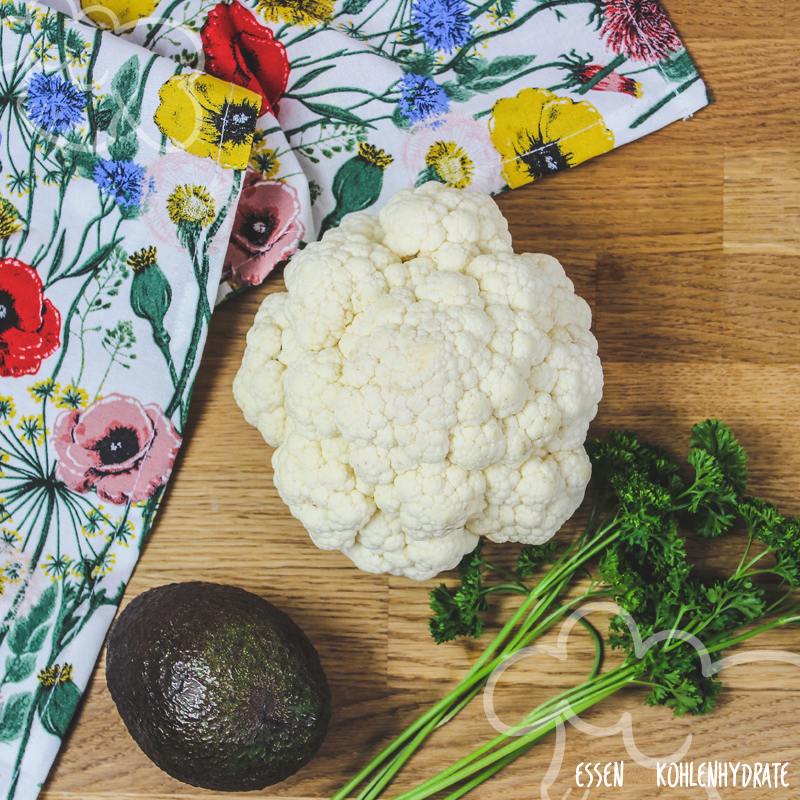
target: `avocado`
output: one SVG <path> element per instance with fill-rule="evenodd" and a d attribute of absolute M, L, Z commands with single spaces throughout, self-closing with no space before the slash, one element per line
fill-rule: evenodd
<path fill-rule="evenodd" d="M 317 653 L 302 630 L 283 612 L 259 596 L 236 587 L 204 582 L 185 582 L 156 587 L 134 598 L 119 616 L 108 637 L 106 677 L 109 691 L 130 734 L 147 756 L 166 773 L 187 784 L 219 791 L 257 790 L 284 780 L 306 764 L 315 754 L 324 740 L 330 718 L 331 693 Z"/>

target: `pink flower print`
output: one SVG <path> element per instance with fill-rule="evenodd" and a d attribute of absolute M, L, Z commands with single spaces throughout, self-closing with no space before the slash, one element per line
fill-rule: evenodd
<path fill-rule="evenodd" d="M 148 499 L 158 487 L 166 483 L 182 440 L 174 426 L 157 405 L 143 405 L 135 398 L 112 394 L 95 402 L 84 410 L 73 410 L 62 413 L 55 422 L 53 440 L 58 459 L 55 475 L 72 490 L 85 494 L 94 488 L 99 497 L 113 504 L 135 503 Z"/>
<path fill-rule="evenodd" d="M 658 0 L 605 0 L 602 10 L 602 24 L 601 33 L 609 48 L 616 53 L 626 55 L 629 59 L 651 64 L 664 59 L 682 48 L 682 43 L 661 6 Z"/>
<path fill-rule="evenodd" d="M 438 180 L 450 186 L 484 192 L 497 192 L 502 186 L 500 157 L 492 142 L 485 121 L 474 120 L 471 116 L 451 112 L 436 129 L 420 126 L 414 127 L 404 139 L 401 161 L 409 186 L 424 179 Z"/>
<path fill-rule="evenodd" d="M 277 264 L 294 254 L 305 231 L 300 215 L 301 209 L 297 191 L 290 185 L 280 181 L 266 180 L 258 173 L 248 170 L 234 220 L 232 234 L 226 257 L 223 275 L 237 285 L 256 285 L 261 283 Z"/>
<path fill-rule="evenodd" d="M 612 72 L 599 80 L 592 88 L 592 90 L 601 91 L 611 91 L 624 93 L 637 98 L 642 97 L 642 89 L 641 84 L 631 78 L 618 74 L 620 73 Z M 577 78 L 580 83 L 585 84 L 589 82 L 595 75 L 603 69 L 602 65 L 594 64 L 585 64 L 577 74 Z"/>
<path fill-rule="evenodd" d="M 148 173 L 151 177 L 151 189 L 146 199 L 146 212 L 142 217 L 148 233 L 152 238 L 144 243 L 156 245 L 161 255 L 166 247 L 174 248 L 176 252 L 184 252 L 179 240 L 177 228 L 170 215 L 169 201 L 176 191 L 181 189 L 190 194 L 192 187 L 201 187 L 213 199 L 216 209 L 225 204 L 230 188 L 226 182 L 225 170 L 210 172 L 205 167 L 203 160 L 183 151 L 169 153 L 158 159 Z M 226 222 L 208 246 L 209 257 L 220 257 L 227 243 L 227 232 L 229 223 Z"/>

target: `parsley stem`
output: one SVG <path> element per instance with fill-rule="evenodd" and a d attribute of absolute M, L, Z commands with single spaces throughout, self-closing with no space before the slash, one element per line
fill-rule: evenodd
<path fill-rule="evenodd" d="M 610 672 L 563 693 L 540 706 L 519 723 L 475 750 L 455 764 L 411 790 L 396 796 L 394 800 L 423 800 L 485 769 L 487 778 L 492 773 L 487 770 L 500 763 L 507 763 L 566 720 L 578 714 L 622 688 L 637 674 L 637 665 L 623 665 Z M 519 733 L 532 725 L 533 729 L 521 735 Z"/>
<path fill-rule="evenodd" d="M 527 593 L 530 591 L 530 587 L 525 584 L 511 571 L 502 567 L 499 567 L 488 562 L 485 563 L 486 568 L 495 572 L 500 575 L 502 575 L 515 585 L 523 590 Z"/>
<path fill-rule="evenodd" d="M 341 789 L 333 796 L 332 800 L 343 800 L 358 786 L 370 777 L 376 770 L 381 769 L 389 757 L 433 720 L 437 721 L 453 706 L 457 704 L 466 692 L 485 681 L 494 669 L 506 658 L 507 654 L 497 658 L 487 666 L 495 652 L 507 638 L 532 605 L 539 600 L 538 585 L 531 592 L 473 665 L 458 685 L 448 694 L 403 731 L 397 738 Z"/>
<path fill-rule="evenodd" d="M 734 637 L 727 638 L 724 634 L 722 638 L 716 638 L 712 644 L 706 645 L 705 651 L 709 653 L 717 652 L 748 640 L 763 633 L 786 624 L 790 624 L 800 621 L 800 603 L 794 603 L 781 615 L 771 620 Z M 728 630 L 726 634 L 731 633 Z"/>
<path fill-rule="evenodd" d="M 466 794 L 474 788 L 482 783 L 513 761 L 524 752 L 531 748 L 547 735 L 546 733 L 532 740 L 518 750 L 506 756 L 476 775 L 470 780 L 457 789 L 446 796 L 443 800 L 456 800 Z"/>
<path fill-rule="evenodd" d="M 333 796 L 332 800 L 343 800 L 358 786 L 369 779 L 369 783 L 358 796 L 358 800 L 373 800 L 377 797 L 433 730 L 445 724 L 459 713 L 481 690 L 492 673 L 512 654 L 539 636 L 561 618 L 577 603 L 589 596 L 595 596 L 600 593 L 587 593 L 554 610 L 544 620 L 540 619 L 553 602 L 573 573 L 572 568 L 544 599 L 537 597 L 542 581 L 535 588 L 458 685 L 444 698 L 413 723 L 343 788 Z M 596 676 L 602 657 L 602 644 L 596 631 L 582 618 L 580 622 L 588 629 L 595 643 L 595 657 L 590 679 Z M 527 609 L 538 600 L 516 636 L 494 659 L 488 660 L 508 637 Z M 537 625 L 531 631 L 531 626 L 538 621 Z"/>
<path fill-rule="evenodd" d="M 745 574 L 749 574 L 751 570 L 757 562 L 767 555 L 768 555 L 774 552 L 770 549 L 765 549 L 746 564 L 743 569 L 738 570 L 734 577 L 741 577 L 740 573 Z"/>

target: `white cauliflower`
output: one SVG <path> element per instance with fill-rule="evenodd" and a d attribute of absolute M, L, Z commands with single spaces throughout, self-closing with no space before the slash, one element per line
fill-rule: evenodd
<path fill-rule="evenodd" d="M 560 264 L 549 255 L 514 255 L 506 221 L 490 196 L 431 184 L 398 192 L 376 217 L 357 213 L 297 255 L 285 270 L 286 292 L 267 296 L 256 317 L 233 392 L 247 419 L 274 448 L 274 479 L 281 496 L 321 549 L 341 549 L 359 568 L 423 580 L 456 566 L 482 535 L 495 542 L 541 543 L 551 538 L 581 503 L 591 470 L 583 444 L 602 392 L 602 373 L 588 305 L 574 291 Z"/>

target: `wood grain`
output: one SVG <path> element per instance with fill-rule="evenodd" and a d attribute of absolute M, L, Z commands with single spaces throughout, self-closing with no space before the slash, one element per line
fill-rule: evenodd
<path fill-rule="evenodd" d="M 519 250 L 555 254 L 592 307 L 605 371 L 605 396 L 592 431 L 631 427 L 678 454 L 684 452 L 690 425 L 708 416 L 719 416 L 732 425 L 751 454 L 752 490 L 800 514 L 800 418 L 797 413 L 800 384 L 800 194 L 800 88 L 796 77 L 800 43 L 800 5 L 792 0 L 665 0 L 665 6 L 707 81 L 715 102 L 697 115 L 572 170 L 498 198 Z M 188 438 L 159 516 L 124 599 L 166 582 L 199 579 L 237 584 L 267 597 L 294 617 L 317 646 L 331 682 L 335 703 L 332 728 L 319 756 L 294 778 L 252 797 L 294 799 L 327 797 L 466 670 L 480 650 L 475 642 L 434 645 L 426 632 L 427 585 L 358 572 L 342 555 L 318 551 L 280 501 L 272 484 L 270 450 L 242 418 L 230 390 L 254 313 L 266 293 L 283 289 L 279 275 L 268 285 L 216 311 L 194 394 Z M 692 736 L 688 760 L 787 761 L 790 788 L 722 789 L 722 797 L 789 800 L 800 796 L 800 670 L 784 663 L 753 663 L 728 670 L 720 706 L 709 717 L 677 719 L 664 710 L 645 708 L 640 691 L 629 691 L 584 715 L 587 723 L 608 727 L 630 713 L 636 748 L 651 757 L 668 756 Z M 183 800 L 227 797 L 183 785 L 156 769 L 130 740 L 107 692 L 101 660 L 69 737 L 40 797 L 44 800 Z M 657 788 L 654 771 L 635 764 L 620 735 L 593 738 L 567 724 L 566 749 L 549 797 L 580 796 L 574 773 L 579 762 L 625 761 L 625 787 L 591 791 L 592 798 L 705 798 L 703 789 Z M 507 674 L 496 700 L 501 718 L 582 677 L 592 660 L 586 636 L 575 633 L 567 662 L 522 663 Z M 396 786 L 407 788 L 493 734 L 479 705 L 441 729 Z M 556 746 L 552 737 L 470 796 L 514 800 L 539 796 Z M 800 651 L 800 630 L 783 629 L 749 647 Z M 724 546 L 713 557 L 733 558 Z"/>

